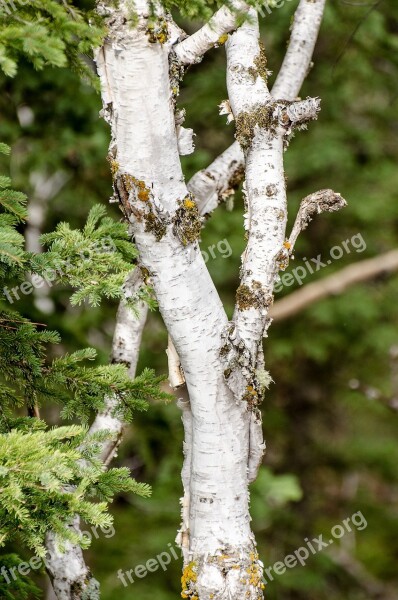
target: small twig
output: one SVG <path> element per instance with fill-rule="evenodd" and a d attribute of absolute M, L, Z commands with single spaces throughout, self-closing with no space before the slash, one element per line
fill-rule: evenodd
<path fill-rule="evenodd" d="M 340 194 L 336 193 L 330 189 L 324 189 L 309 195 L 301 201 L 294 225 L 288 242 L 289 246 L 289 256 L 293 253 L 294 246 L 301 231 L 305 230 L 314 215 L 324 212 L 333 212 L 345 207 L 347 204 Z"/>

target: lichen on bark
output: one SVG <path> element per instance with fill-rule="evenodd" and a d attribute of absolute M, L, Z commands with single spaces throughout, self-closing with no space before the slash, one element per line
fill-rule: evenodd
<path fill-rule="evenodd" d="M 191 194 L 188 194 L 184 199 L 178 201 L 178 207 L 172 218 L 173 230 L 174 234 L 178 237 L 183 245 L 186 246 L 198 240 L 200 236 L 203 220 L 199 213 L 199 210 L 196 202 Z"/>

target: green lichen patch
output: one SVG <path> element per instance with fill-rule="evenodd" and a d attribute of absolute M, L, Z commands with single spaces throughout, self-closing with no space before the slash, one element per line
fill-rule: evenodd
<path fill-rule="evenodd" d="M 267 69 L 267 61 L 264 44 L 260 41 L 260 51 L 258 55 L 254 58 L 254 64 L 257 70 L 259 76 L 263 78 L 266 83 L 267 81 L 269 73 Z"/>
<path fill-rule="evenodd" d="M 223 373 L 226 383 L 233 393 L 237 401 L 241 401 L 245 402 L 247 410 L 256 413 L 257 418 L 260 419 L 259 407 L 272 380 L 270 374 L 263 368 L 262 364 L 258 364 L 257 354 L 254 356 L 240 337 L 237 331 L 234 323 L 229 323 L 222 333 L 222 337 L 223 343 L 220 349 L 219 353 L 223 367 Z"/>
<path fill-rule="evenodd" d="M 252 308 L 258 309 L 269 308 L 272 302 L 272 295 L 264 288 L 260 282 L 253 280 L 250 286 L 246 284 L 241 284 L 237 290 L 236 295 L 236 301 L 239 310 L 243 311 Z"/>
<path fill-rule="evenodd" d="M 185 73 L 185 69 L 184 65 L 182 65 L 177 56 L 172 50 L 169 55 L 169 73 L 172 96 L 173 103 L 176 103 L 177 98 L 179 95 L 180 87 L 180 83 L 183 78 Z"/>
<path fill-rule="evenodd" d="M 149 22 L 146 31 L 148 38 L 150 43 L 158 43 L 163 44 L 167 42 L 169 38 L 169 32 L 167 20 L 162 17 L 160 17 L 155 20 Z"/>
<path fill-rule="evenodd" d="M 172 219 L 173 229 L 174 234 L 178 237 L 184 246 L 185 246 L 198 240 L 200 236 L 203 220 L 199 213 L 198 207 L 191 193 L 189 194 L 184 199 L 178 201 L 179 208 L 176 211 Z"/>
<path fill-rule="evenodd" d="M 156 240 L 159 241 L 163 238 L 167 230 L 167 226 L 164 220 L 159 217 L 153 210 L 151 206 L 148 212 L 144 213 L 143 217 L 145 224 L 145 231 L 150 232 L 154 235 Z"/>
<path fill-rule="evenodd" d="M 268 76 L 270 73 L 267 68 L 267 61 L 264 44 L 260 41 L 260 49 L 259 54 L 255 57 L 254 61 L 254 67 L 249 67 L 248 71 L 255 81 L 259 75 L 267 84 Z"/>
<path fill-rule="evenodd" d="M 275 109 L 278 103 L 274 102 L 271 102 L 264 105 L 258 105 L 253 111 L 249 112 L 243 111 L 236 116 L 236 132 L 235 137 L 240 144 L 243 150 L 247 150 L 251 146 L 256 126 L 269 131 L 274 135 L 276 134 L 276 130 L 279 122 Z"/>

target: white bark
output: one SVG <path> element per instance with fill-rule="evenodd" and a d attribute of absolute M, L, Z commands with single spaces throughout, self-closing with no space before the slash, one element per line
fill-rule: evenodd
<path fill-rule="evenodd" d="M 134 379 L 139 356 L 139 351 L 141 344 L 142 334 L 147 317 L 148 308 L 144 302 L 140 301 L 136 307 L 136 313 L 122 300 L 118 309 L 112 346 L 111 363 L 121 363 L 127 366 L 130 378 Z M 112 438 L 103 442 L 100 457 L 105 464 L 109 464 L 114 457 L 123 435 L 124 423 L 119 418 L 112 415 L 116 402 L 112 396 L 105 398 L 105 409 L 97 414 L 89 430 L 89 435 L 101 430 L 108 430 L 113 434 Z M 141 284 L 140 269 L 136 268 L 129 276 L 124 287 L 126 296 L 134 296 Z"/>
<path fill-rule="evenodd" d="M 108 21 L 109 35 L 96 57 L 103 93 L 104 113 L 111 127 L 112 135 L 110 153 L 116 167 L 115 189 L 129 219 L 142 264 L 149 271 L 161 313 L 179 357 L 185 374 L 192 409 L 192 446 L 189 497 L 189 550 L 185 555 L 193 564 L 185 566 L 184 577 L 186 589 L 203 600 L 247 597 L 252 599 L 261 597 L 259 576 L 248 578 L 247 569 L 253 569 L 257 575 L 260 569 L 250 528 L 247 487 L 249 415 L 243 403 L 238 403 L 224 381 L 223 366 L 219 356 L 221 334 L 227 323 L 226 315 L 203 260 L 193 232 L 195 207 L 183 179 L 178 153 L 178 143 L 174 118 L 169 74 L 168 45 L 151 44 L 146 33 L 146 5 L 136 3 L 139 20 L 135 29 L 123 20 L 128 11 L 125 3 L 121 1 L 118 9 L 106 8 L 112 16 Z"/>
<path fill-rule="evenodd" d="M 224 41 L 225 34 L 236 28 L 236 14 L 224 7 L 215 14 L 211 22 L 189 38 L 181 41 L 181 32 L 159 9 L 161 36 L 148 29 L 148 7 L 145 0 L 135 2 L 138 22 L 130 22 L 130 3 L 126 0 L 120 0 L 117 9 L 112 2 L 99 3 L 99 11 L 108 17 L 108 36 L 96 57 L 102 89 L 103 115 L 111 127 L 112 138 L 109 155 L 114 177 L 115 195 L 130 223 L 143 267 L 149 272 L 163 318 L 172 340 L 172 369 L 180 359 L 191 401 L 180 402 L 185 430 L 182 523 L 179 538 L 184 553 L 183 594 L 203 600 L 258 600 L 262 598 L 261 566 L 250 529 L 247 485 L 255 476 L 263 451 L 260 416 L 257 407 L 258 386 L 266 387 L 270 379 L 264 368 L 261 340 L 267 324 L 267 313 L 272 297 L 272 285 L 281 260 L 286 221 L 286 201 L 282 157 L 284 140 L 287 131 L 309 113 L 316 114 L 319 105 L 313 100 L 292 106 L 274 102 L 260 73 L 255 71 L 259 54 L 257 25 L 254 18 L 233 35 L 228 45 L 228 85 L 232 109 L 237 117 L 265 108 L 274 128 L 254 123 L 246 152 L 247 222 L 249 238 L 243 264 L 242 287 L 252 293 L 239 296 L 233 324 L 229 323 L 199 250 L 200 215 L 210 213 L 220 196 L 227 195 L 232 187 L 231 179 L 242 166 L 242 152 L 235 144 L 204 173 L 196 175 L 190 186 L 201 202 L 197 205 L 184 182 L 178 153 L 192 150 L 191 136 L 186 134 L 174 114 L 174 87 L 183 66 L 198 61 L 206 50 Z M 64 561 L 54 563 L 55 584 L 61 600 L 74 598 L 64 584 L 73 577 L 95 587 L 77 549 L 71 554 L 72 576 L 67 571 Z M 110 416 L 112 397 L 104 414 L 100 415 L 95 426 L 111 428 L 118 437 L 122 425 Z M 118 330 L 124 342 L 119 359 L 131 345 L 131 338 Z M 123 322 L 127 319 L 123 306 L 118 316 Z M 246 10 L 246 4 L 236 3 L 235 8 Z M 240 393 L 242 386 L 246 396 L 244 403 Z M 115 450 L 113 446 L 105 451 L 108 455 Z"/>
<path fill-rule="evenodd" d="M 55 595 L 58 600 L 80 600 L 84 597 L 87 600 L 98 600 L 99 596 L 99 583 L 94 578 L 85 563 L 82 549 L 68 542 L 65 545 L 65 552 L 61 553 L 57 547 L 56 538 L 52 532 L 46 535 L 46 546 L 47 550 L 46 563 L 47 572 L 49 573 Z M 80 533 L 80 520 L 77 515 L 70 527 L 76 532 Z"/>
<path fill-rule="evenodd" d="M 168 358 L 169 380 L 170 385 L 173 389 L 177 389 L 185 385 L 185 378 L 179 357 L 170 336 L 169 335 L 168 342 L 168 347 L 166 353 Z"/>
<path fill-rule="evenodd" d="M 283 63 L 273 87 L 272 93 L 274 97 L 280 99 L 295 100 L 298 94 L 311 66 L 311 62 L 322 18 L 326 0 L 301 0 L 295 13 L 290 40 Z"/>
<path fill-rule="evenodd" d="M 321 22 L 326 0 L 316 0 L 312 2 L 301 0 L 295 13 L 288 52 L 283 63 L 271 92 L 272 96 L 276 99 L 295 100 L 299 93 L 306 76 L 310 68 L 313 54 Z M 232 192 L 233 188 L 239 184 L 243 176 L 245 161 L 244 154 L 238 142 L 235 142 L 206 168 L 194 175 L 189 183 L 189 187 L 197 197 L 201 214 L 209 214 Z M 297 49 L 297 54 L 293 51 Z M 233 181 L 234 185 L 229 184 Z"/>
<path fill-rule="evenodd" d="M 275 101 L 268 90 L 265 70 L 266 60 L 259 42 L 259 32 L 256 14 L 252 11 L 251 18 L 231 36 L 227 44 L 227 83 L 230 104 L 237 124 L 237 138 L 245 151 L 246 167 L 245 193 L 247 210 L 245 221 L 248 243 L 242 258 L 241 281 L 238 289 L 227 357 L 228 384 L 238 397 L 245 401 L 251 411 L 249 476 L 250 480 L 255 479 L 264 447 L 262 440 L 261 416 L 259 408 L 271 379 L 264 367 L 262 341 L 270 324 L 269 309 L 273 302 L 273 288 L 278 276 L 278 271 L 286 267 L 289 255 L 284 243 L 287 219 L 287 202 L 283 160 L 283 152 L 292 130 L 317 117 L 320 101 L 314 98 L 295 102 Z"/>
<path fill-rule="evenodd" d="M 186 65 L 192 64 L 200 62 L 205 52 L 217 45 L 222 45 L 226 40 L 226 34 L 236 29 L 237 25 L 237 19 L 247 12 L 249 6 L 240 0 L 232 0 L 230 3 L 232 10 L 225 6 L 221 7 L 203 27 L 187 38 L 181 41 L 174 47 L 174 51 L 181 64 Z"/>

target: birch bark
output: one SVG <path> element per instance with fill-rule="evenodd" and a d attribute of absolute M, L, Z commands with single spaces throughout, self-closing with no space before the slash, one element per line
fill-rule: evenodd
<path fill-rule="evenodd" d="M 264 451 L 256 394 L 268 381 L 260 343 L 266 329 L 273 282 L 283 254 L 286 219 L 286 199 L 282 157 L 287 129 L 317 115 L 318 103 L 312 99 L 291 106 L 290 102 L 276 102 L 267 89 L 264 57 L 259 46 L 255 13 L 231 38 L 228 44 L 228 83 L 231 106 L 237 120 L 242 148 L 236 143 L 211 165 L 207 173 L 201 172 L 186 186 L 178 154 L 193 150 L 188 131 L 182 128 L 182 115 L 175 112 L 175 99 L 185 66 L 199 61 L 203 52 L 225 41 L 225 35 L 236 28 L 236 13 L 222 7 L 209 24 L 188 38 L 158 6 L 155 24 L 149 22 L 149 6 L 145 0 L 136 0 L 134 17 L 128 0 L 120 0 L 117 6 L 111 1 L 98 2 L 98 11 L 107 19 L 108 37 L 95 55 L 102 89 L 103 116 L 112 128 L 108 159 L 113 173 L 115 197 L 126 217 L 140 255 L 140 263 L 150 279 L 170 337 L 169 356 L 174 368 L 180 361 L 191 401 L 181 403 L 185 433 L 183 480 L 184 496 L 179 540 L 184 552 L 183 597 L 193 600 L 260 600 L 262 596 L 262 568 L 250 528 L 248 482 L 254 479 Z M 244 257 L 243 274 L 233 322 L 229 322 L 198 248 L 202 216 L 212 211 L 220 195 L 229 193 L 246 160 L 248 246 Z M 295 20 L 292 35 L 312 35 L 300 57 L 299 73 L 290 87 L 292 54 L 288 56 L 281 71 L 277 97 L 292 100 L 310 60 L 320 18 L 311 21 L 311 6 L 321 11 L 325 0 L 301 0 L 300 7 L 308 17 Z M 110 423 L 109 414 L 104 414 L 104 422 L 118 430 L 120 423 Z M 80 562 L 75 570 L 80 579 L 84 570 Z M 233 6 L 239 10 L 249 10 L 241 1 Z M 74 597 L 58 595 L 62 600 Z"/>
<path fill-rule="evenodd" d="M 166 43 L 151 43 L 148 35 L 147 4 L 136 3 L 138 21 L 134 27 L 129 23 L 127 5 L 121 1 L 117 9 L 101 5 L 108 17 L 109 35 L 96 57 L 102 87 L 103 113 L 111 127 L 112 137 L 109 159 L 113 168 L 115 192 L 130 223 L 142 265 L 149 273 L 162 316 L 180 359 L 189 392 L 192 415 L 192 446 L 189 450 L 191 468 L 188 481 L 185 477 L 184 530 L 189 536 L 183 576 L 183 594 L 203 600 L 247 597 L 252 599 L 261 597 L 261 571 L 250 526 L 247 485 L 247 470 L 250 416 L 243 403 L 238 402 L 224 381 L 223 364 L 220 358 L 220 341 L 223 330 L 227 325 L 227 317 L 200 253 L 198 242 L 201 224 L 196 203 L 185 185 L 180 163 L 169 67 L 169 57 L 175 29 L 168 27 L 169 38 Z"/>

